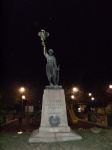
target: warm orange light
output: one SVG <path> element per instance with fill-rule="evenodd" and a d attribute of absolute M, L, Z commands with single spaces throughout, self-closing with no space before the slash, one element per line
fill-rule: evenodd
<path fill-rule="evenodd" d="M 76 87 L 73 87 L 72 91 L 73 89 L 73 93 L 74 91 L 75 93 L 79 91 L 80 90 Z"/>
<path fill-rule="evenodd" d="M 71 99 L 75 99 L 75 96 L 73 95 L 71 95 Z"/>
<path fill-rule="evenodd" d="M 24 93 L 25 92 L 25 88 L 23 87 L 22 87 L 19 89 L 20 93 Z"/>

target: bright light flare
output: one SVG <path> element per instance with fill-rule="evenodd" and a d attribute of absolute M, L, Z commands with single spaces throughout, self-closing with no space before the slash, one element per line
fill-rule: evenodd
<path fill-rule="evenodd" d="M 79 106 L 78 108 L 78 112 L 81 112 L 81 108 Z"/>
<path fill-rule="evenodd" d="M 73 89 L 73 93 L 74 91 L 75 93 L 79 91 L 80 90 L 76 87 L 73 87 L 72 91 Z"/>
<path fill-rule="evenodd" d="M 22 99 L 26 99 L 26 96 L 24 95 L 22 95 Z"/>
<path fill-rule="evenodd" d="M 112 89 L 112 84 L 108 86 L 110 87 L 108 88 Z"/>
<path fill-rule="evenodd" d="M 92 93 L 88 93 L 88 96 L 92 96 Z"/>
<path fill-rule="evenodd" d="M 91 97 L 91 100 L 94 101 L 96 99 L 93 97 Z"/>
<path fill-rule="evenodd" d="M 25 88 L 23 87 L 22 87 L 19 89 L 20 93 L 24 93 L 25 92 Z"/>
<path fill-rule="evenodd" d="M 75 96 L 73 95 L 71 95 L 71 99 L 75 99 Z"/>

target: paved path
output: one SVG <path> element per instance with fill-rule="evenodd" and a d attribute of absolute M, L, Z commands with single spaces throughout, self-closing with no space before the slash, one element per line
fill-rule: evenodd
<path fill-rule="evenodd" d="M 100 133 L 94 133 L 92 132 L 88 129 L 84 130 L 75 130 L 78 134 L 82 136 L 82 140 L 74 141 L 64 142 L 46 143 L 38 143 L 32 144 L 28 143 L 29 138 L 31 135 L 31 133 L 27 132 L 22 133 L 24 134 L 19 135 L 15 133 L 10 133 L 2 132 L 0 135 L 0 150 L 112 150 L 112 130 L 110 129 L 102 129 Z"/>

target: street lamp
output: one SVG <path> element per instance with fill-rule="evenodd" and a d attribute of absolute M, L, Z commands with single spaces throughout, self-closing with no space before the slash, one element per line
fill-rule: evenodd
<path fill-rule="evenodd" d="M 92 94 L 93 93 L 88 93 L 88 97 L 89 95 L 91 98 Z"/>
<path fill-rule="evenodd" d="M 81 107 L 78 107 L 78 112 L 81 112 Z"/>
<path fill-rule="evenodd" d="M 19 91 L 22 95 L 24 93 L 26 89 L 24 87 L 20 87 L 19 90 Z"/>
<path fill-rule="evenodd" d="M 74 100 L 75 98 L 75 96 L 73 95 L 71 95 L 71 99 Z"/>
<path fill-rule="evenodd" d="M 22 100 L 22 114 L 23 112 L 23 102 L 26 98 L 26 96 L 24 95 L 21 96 Z"/>
<path fill-rule="evenodd" d="M 72 87 L 71 92 L 71 99 L 74 99 L 80 101 L 80 100 L 82 93 L 78 87 L 77 86 L 73 86 L 75 87 Z M 72 97 L 72 95 L 73 95 L 73 96 Z"/>
<path fill-rule="evenodd" d="M 110 95 L 112 95 L 112 84 L 109 84 L 106 90 L 106 92 Z"/>
<path fill-rule="evenodd" d="M 21 103 L 22 103 L 21 105 L 22 109 L 21 107 L 22 111 L 22 115 L 23 113 L 23 100 L 27 99 L 26 98 L 26 96 L 24 94 L 25 90 L 26 92 L 25 86 L 24 88 L 23 86 L 19 88 L 19 91 L 21 95 Z"/>
<path fill-rule="evenodd" d="M 91 97 L 91 100 L 94 101 L 96 99 L 93 97 Z"/>
<path fill-rule="evenodd" d="M 76 93 L 80 90 L 76 87 L 73 87 L 72 90 L 75 94 Z"/>
<path fill-rule="evenodd" d="M 110 84 L 109 87 L 109 89 L 112 89 L 112 84 Z"/>
<path fill-rule="evenodd" d="M 22 87 L 19 88 L 19 92 L 21 95 L 21 113 L 19 113 L 19 118 L 18 116 L 19 121 L 20 131 L 16 133 L 21 134 L 23 133 L 21 129 L 22 129 L 22 125 L 23 113 L 23 100 L 27 99 L 26 98 L 26 95 L 25 97 L 24 93 L 26 89 L 22 86 Z"/>
<path fill-rule="evenodd" d="M 23 94 L 21 98 L 23 99 L 21 100 L 23 100 L 27 99 L 26 98 L 25 94 L 24 96 Z"/>

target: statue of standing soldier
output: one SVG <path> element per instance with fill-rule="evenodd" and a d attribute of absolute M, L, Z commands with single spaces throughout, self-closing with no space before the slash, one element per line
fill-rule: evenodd
<path fill-rule="evenodd" d="M 54 86 L 58 85 L 59 79 L 59 67 L 57 67 L 56 58 L 55 58 L 53 49 L 49 49 L 47 53 L 47 49 L 45 43 L 46 37 L 50 36 L 49 35 L 49 33 L 44 30 L 41 30 L 38 34 L 38 36 L 40 36 L 42 43 L 43 49 L 43 53 L 47 61 L 46 68 L 46 72 L 49 83 L 51 87 Z"/>

